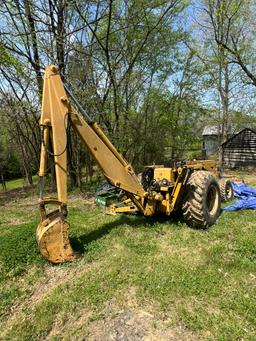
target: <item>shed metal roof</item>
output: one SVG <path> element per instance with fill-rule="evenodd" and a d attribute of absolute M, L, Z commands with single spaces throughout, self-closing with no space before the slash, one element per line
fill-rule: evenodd
<path fill-rule="evenodd" d="M 220 132 L 222 128 L 221 125 L 207 125 L 209 126 L 205 126 L 202 133 L 202 136 L 218 136 L 219 132 L 220 129 Z M 234 124 L 230 124 L 228 130 L 228 135 L 234 135 L 240 132 L 244 128 L 241 128 L 238 130 L 236 125 Z M 247 126 L 243 127 L 246 128 L 247 128 Z M 251 127 L 251 125 L 248 126 Z"/>
<path fill-rule="evenodd" d="M 234 139 L 243 132 L 247 130 L 247 131 L 251 131 L 252 132 L 255 134 L 256 134 L 256 130 L 248 128 L 243 128 L 245 129 L 242 129 L 237 133 L 228 139 L 223 143 L 221 145 L 222 147 L 226 145 L 230 140 Z"/>
<path fill-rule="evenodd" d="M 211 125 L 207 126 L 204 127 L 202 135 L 205 136 L 214 135 L 218 136 L 219 132 L 219 126 L 217 125 L 209 126 Z"/>

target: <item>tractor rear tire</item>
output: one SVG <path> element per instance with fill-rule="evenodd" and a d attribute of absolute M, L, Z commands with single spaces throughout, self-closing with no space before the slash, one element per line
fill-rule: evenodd
<path fill-rule="evenodd" d="M 221 196 L 221 200 L 222 202 L 226 202 L 231 201 L 234 197 L 234 193 L 231 181 L 229 180 L 224 179 L 220 179 L 219 182 L 220 192 Z"/>
<path fill-rule="evenodd" d="M 191 175 L 186 186 L 185 198 L 182 206 L 183 216 L 186 223 L 190 226 L 197 228 L 205 229 L 209 227 L 215 223 L 218 218 L 220 214 L 221 206 L 221 200 L 220 191 L 218 183 L 216 179 L 210 172 L 204 171 L 194 171 Z"/>

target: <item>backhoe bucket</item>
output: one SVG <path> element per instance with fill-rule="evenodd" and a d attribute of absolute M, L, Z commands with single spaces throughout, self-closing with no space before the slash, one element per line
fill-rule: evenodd
<path fill-rule="evenodd" d="M 41 221 L 37 228 L 36 234 L 36 238 L 38 243 L 40 252 L 44 258 L 48 260 L 53 263 L 61 263 L 74 260 L 78 258 L 78 254 L 74 252 L 70 244 L 68 231 L 69 229 L 69 225 L 60 213 L 56 213 L 58 214 L 50 216 L 45 219 Z"/>

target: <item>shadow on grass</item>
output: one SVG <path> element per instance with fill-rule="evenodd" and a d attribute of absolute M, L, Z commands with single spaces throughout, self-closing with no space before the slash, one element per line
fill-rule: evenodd
<path fill-rule="evenodd" d="M 136 228 L 142 227 L 147 228 L 151 228 L 157 223 L 164 223 L 168 222 L 172 225 L 177 226 L 182 220 L 178 217 L 170 217 L 162 215 L 157 215 L 153 217 L 137 216 L 132 216 L 122 215 L 117 219 L 109 223 L 101 225 L 99 228 L 88 233 L 80 236 L 76 236 L 70 237 L 71 244 L 76 251 L 82 254 L 86 251 L 88 244 L 101 238 L 110 233 L 112 229 L 120 228 L 125 225 L 128 225 L 129 227 Z"/>

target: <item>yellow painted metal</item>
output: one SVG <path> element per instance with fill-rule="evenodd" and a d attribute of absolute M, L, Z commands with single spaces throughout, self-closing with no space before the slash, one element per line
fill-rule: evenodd
<path fill-rule="evenodd" d="M 42 143 L 41 148 L 40 163 L 39 176 L 41 177 L 46 175 L 47 165 L 47 159 L 48 155 L 47 151 L 49 143 L 49 126 L 46 125 L 41 127 L 42 131 L 42 135 L 44 140 L 44 143 Z"/>
<path fill-rule="evenodd" d="M 135 195 L 142 197 L 145 193 L 132 167 L 116 150 L 96 123 L 88 124 L 78 112 L 76 115 L 72 115 L 71 120 L 72 125 L 79 135 L 81 139 L 87 147 L 101 169 L 103 174 L 111 184 Z M 71 109 L 74 113 L 74 108 Z"/>
<path fill-rule="evenodd" d="M 163 179 L 167 179 L 169 181 L 174 181 L 172 168 L 156 167 L 158 168 L 154 168 L 154 179 L 159 180 Z"/>
<path fill-rule="evenodd" d="M 127 192 L 126 194 L 129 199 L 131 199 L 131 200 L 142 214 L 144 214 L 144 197 L 142 197 L 135 195 L 130 194 L 132 193 Z M 147 193 L 144 194 L 144 195 L 145 196 Z"/>
<path fill-rule="evenodd" d="M 47 129 L 51 128 L 54 157 L 56 177 L 58 199 L 60 202 L 67 203 L 67 157 L 66 148 L 67 140 L 66 131 L 68 116 L 68 108 L 65 101 L 62 100 L 67 96 L 57 71 L 58 70 L 56 66 L 47 66 L 45 71 L 41 113 L 40 124 L 47 133 Z M 48 141 L 45 141 L 41 147 L 41 152 L 40 173 L 43 174 L 46 168 L 46 152 L 45 147 Z"/>
<path fill-rule="evenodd" d="M 170 195 L 168 191 L 166 194 L 166 214 L 169 215 L 170 215 L 171 211 L 170 202 Z"/>
<path fill-rule="evenodd" d="M 160 191 L 168 192 L 169 188 L 168 186 L 161 186 L 160 189 Z"/>
<path fill-rule="evenodd" d="M 137 212 L 139 211 L 137 207 L 133 205 L 116 206 L 115 204 L 108 206 L 105 211 L 106 213 L 106 214 L 115 216 L 115 215 L 123 213 L 132 213 Z"/>
<path fill-rule="evenodd" d="M 57 199 L 40 198 L 40 203 L 41 221 L 37 228 L 36 236 L 40 252 L 45 258 L 54 263 L 58 263 L 68 261 L 73 261 L 77 256 L 73 250 L 69 241 L 68 230 L 69 224 L 65 221 L 67 198 L 67 154 L 66 150 L 67 142 L 66 130 L 68 118 L 68 108 L 65 101 L 66 94 L 62 82 L 56 81 L 59 77 L 56 66 L 47 66 L 45 72 L 40 123 L 42 131 L 43 140 L 41 146 L 39 177 L 43 177 L 46 173 L 47 163 L 47 158 L 49 151 L 49 136 L 51 131 L 57 187 Z M 46 214 L 46 205 L 52 203 L 57 204 L 57 210 Z"/>
<path fill-rule="evenodd" d="M 173 210 L 177 201 L 178 196 L 180 192 L 182 186 L 182 182 L 177 180 L 177 184 L 175 185 L 174 190 L 172 196 L 172 200 L 170 206 L 170 213 Z"/>
<path fill-rule="evenodd" d="M 139 182 L 132 167 L 117 151 L 97 124 L 98 123 L 87 123 L 81 114 L 78 113 L 69 103 L 66 92 L 56 66 L 47 66 L 45 72 L 40 123 L 42 131 L 43 140 L 41 146 L 40 165 L 39 174 L 42 178 L 46 173 L 47 165 L 49 138 L 51 137 L 52 141 L 57 187 L 57 198 L 52 199 L 41 197 L 40 202 L 41 221 L 38 226 L 36 234 L 40 252 L 45 258 L 54 263 L 74 260 L 78 257 L 73 250 L 70 243 L 68 233 L 69 226 L 66 221 L 67 187 L 67 126 L 69 121 L 98 164 L 108 181 L 112 184 L 128 192 L 132 201 L 143 214 L 144 209 L 140 201 L 134 196 L 143 197 L 145 192 Z M 46 205 L 54 203 L 58 208 L 50 213 L 46 213 Z"/>
<path fill-rule="evenodd" d="M 157 201 L 154 199 L 149 199 L 146 201 L 146 205 L 144 211 L 144 215 L 146 216 L 150 216 L 154 215 L 156 209 L 156 205 Z"/>
<path fill-rule="evenodd" d="M 180 167 L 175 171 L 177 172 L 177 176 L 174 187 L 173 188 L 171 194 L 166 196 L 166 214 L 168 215 L 175 209 L 176 205 L 179 201 L 181 196 L 182 190 L 184 187 L 187 175 L 190 170 L 185 167 Z"/>
<path fill-rule="evenodd" d="M 120 162 L 122 165 L 126 167 L 129 166 L 128 163 L 116 149 L 104 133 L 97 123 L 98 122 L 94 122 L 92 126 L 93 128 L 93 129 L 100 138 L 109 149 L 115 156 Z M 132 171 L 132 166 L 131 169 Z"/>
<path fill-rule="evenodd" d="M 37 229 L 36 236 L 40 252 L 44 258 L 48 260 L 53 263 L 60 263 L 74 260 L 79 257 L 73 250 L 70 244 L 69 237 L 69 225 L 62 216 L 58 213 L 49 217 L 45 220 L 40 223 Z"/>
<path fill-rule="evenodd" d="M 53 263 L 60 263 L 68 261 L 73 261 L 80 256 L 72 249 L 69 239 L 69 224 L 65 221 L 66 213 L 66 204 L 59 202 L 57 198 L 46 198 L 39 200 L 40 211 L 41 217 L 41 221 L 37 228 L 36 233 L 36 237 L 38 244 L 40 252 L 46 259 Z M 56 209 L 46 214 L 46 206 L 47 204 L 55 205 Z"/>
<path fill-rule="evenodd" d="M 205 170 L 213 172 L 215 172 L 217 168 L 217 162 L 214 160 L 193 160 L 195 161 L 190 161 L 186 162 L 186 166 L 189 167 L 193 168 L 195 170 Z"/>

